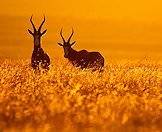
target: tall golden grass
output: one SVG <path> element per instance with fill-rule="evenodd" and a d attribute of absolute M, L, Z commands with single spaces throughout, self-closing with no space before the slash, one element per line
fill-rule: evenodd
<path fill-rule="evenodd" d="M 49 72 L 45 73 L 35 74 L 30 65 L 30 60 L 19 59 L 21 60 L 1 59 L 0 62 L 0 131 L 25 131 L 52 132 L 54 131 L 59 132 L 61 131 L 66 132 L 85 131 L 102 132 L 100 131 L 110 132 L 129 131 L 134 132 L 138 131 L 153 132 L 160 132 L 162 129 L 162 65 L 145 60 L 138 62 L 131 62 L 123 64 L 117 64 L 109 63 L 105 68 L 104 73 L 93 72 L 86 70 L 81 71 L 80 69 L 75 68 L 65 61 L 59 59 L 53 60 L 53 63 L 50 68 Z"/>

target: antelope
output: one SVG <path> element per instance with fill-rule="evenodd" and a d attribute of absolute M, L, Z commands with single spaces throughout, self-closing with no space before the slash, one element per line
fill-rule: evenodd
<path fill-rule="evenodd" d="M 70 41 L 74 33 L 74 31 L 72 28 L 72 32 L 70 36 L 67 41 L 64 38 L 62 32 L 62 28 L 61 30 L 60 35 L 63 41 L 63 43 L 58 43 L 59 45 L 63 47 L 64 51 L 64 57 L 68 59 L 73 65 L 73 66 L 78 67 L 80 67 L 82 69 L 91 68 L 96 71 L 97 70 L 102 70 L 102 69 L 104 65 L 104 59 L 102 55 L 98 52 L 89 52 L 85 50 L 77 51 L 72 48 L 72 46 L 77 42 L 75 41 L 71 43 Z"/>
<path fill-rule="evenodd" d="M 45 16 L 44 15 L 44 19 L 41 24 L 39 28 L 38 27 L 38 31 L 36 28 L 32 20 L 33 16 L 31 16 L 30 21 L 32 25 L 34 31 L 32 32 L 29 28 L 28 31 L 33 37 L 34 39 L 34 48 L 31 59 L 31 65 L 34 70 L 39 70 L 41 66 L 42 69 L 49 70 L 50 60 L 49 56 L 44 51 L 41 47 L 41 38 L 47 31 L 47 29 L 42 32 L 41 31 L 42 27 L 45 22 L 46 18 L 45 20 Z"/>

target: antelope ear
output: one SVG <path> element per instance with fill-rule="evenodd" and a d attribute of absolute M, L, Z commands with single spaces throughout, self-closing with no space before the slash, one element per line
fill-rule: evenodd
<path fill-rule="evenodd" d="M 47 29 L 45 30 L 40 34 L 43 35 L 47 32 Z"/>
<path fill-rule="evenodd" d="M 57 43 L 61 46 L 63 46 L 63 44 L 59 43 Z"/>
<path fill-rule="evenodd" d="M 70 45 L 72 46 L 77 42 L 75 41 L 71 44 Z"/>
<path fill-rule="evenodd" d="M 28 32 L 32 35 L 34 35 L 34 33 L 30 30 L 28 28 Z"/>

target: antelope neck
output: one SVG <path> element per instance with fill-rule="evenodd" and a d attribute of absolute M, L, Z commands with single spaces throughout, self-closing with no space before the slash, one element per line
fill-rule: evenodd
<path fill-rule="evenodd" d="M 34 49 L 38 49 L 41 48 L 41 45 L 40 40 L 38 44 L 37 44 L 34 40 Z"/>
<path fill-rule="evenodd" d="M 76 58 L 77 52 L 77 51 L 72 48 L 70 48 L 69 53 L 68 59 L 73 60 L 74 60 L 75 56 Z"/>
<path fill-rule="evenodd" d="M 39 46 L 34 45 L 34 51 L 39 51 L 37 50 L 41 49 L 40 43 Z"/>

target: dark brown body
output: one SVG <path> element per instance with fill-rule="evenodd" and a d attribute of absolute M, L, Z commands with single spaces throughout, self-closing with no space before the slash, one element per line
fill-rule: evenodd
<path fill-rule="evenodd" d="M 40 67 L 44 69 L 49 70 L 50 63 L 50 59 L 48 55 L 44 52 L 42 48 L 38 48 L 34 49 L 34 50 L 32 54 L 31 61 L 31 66 L 34 68 L 32 69 L 39 70 L 39 66 Z"/>
<path fill-rule="evenodd" d="M 47 30 L 45 30 L 42 32 L 41 33 L 41 29 L 45 21 L 45 17 L 38 30 L 35 27 L 33 22 L 32 21 L 32 16 L 30 20 L 30 21 L 33 27 L 34 31 L 33 33 L 32 31 L 28 29 L 28 32 L 33 36 L 34 40 L 34 48 L 31 59 L 31 65 L 33 69 L 38 70 L 40 69 L 40 67 L 46 70 L 49 70 L 50 60 L 49 56 L 44 51 L 41 47 L 41 37 L 45 34 Z"/>
<path fill-rule="evenodd" d="M 68 40 L 69 41 L 65 41 L 65 40 L 62 34 L 62 29 L 60 33 L 60 34 L 63 40 L 63 44 L 61 43 L 57 43 L 64 48 L 64 57 L 68 59 L 74 66 L 79 67 L 82 69 L 87 68 L 92 68 L 94 70 L 102 70 L 102 69 L 104 65 L 104 59 L 102 55 L 98 52 L 89 52 L 85 50 L 77 51 L 72 48 L 72 45 L 76 44 L 74 43 L 76 42 L 70 43 L 71 36 L 72 37 L 74 32 L 73 31 L 72 29 L 72 33 Z"/>
<path fill-rule="evenodd" d="M 69 59 L 69 60 L 74 66 L 79 67 L 82 69 L 87 68 L 91 68 L 96 70 L 99 69 L 99 70 L 102 69 L 103 65 L 104 67 L 104 59 L 100 53 L 98 52 L 89 52 L 85 50 L 77 51 L 76 51 L 71 48 L 69 52 L 69 55 L 66 57 L 64 57 Z"/>

